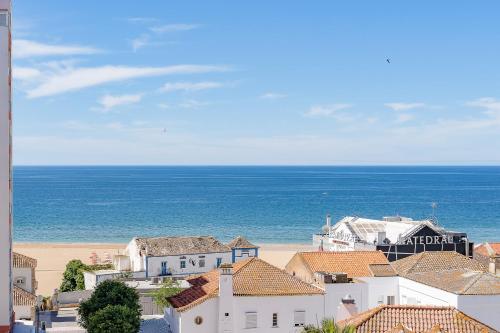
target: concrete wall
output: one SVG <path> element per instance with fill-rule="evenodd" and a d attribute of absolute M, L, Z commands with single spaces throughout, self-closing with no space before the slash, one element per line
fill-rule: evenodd
<path fill-rule="evenodd" d="M 457 307 L 458 299 L 457 295 L 432 287 L 401 277 L 399 277 L 399 282 L 400 304 L 406 305 L 404 304 L 426 305 L 449 306 Z"/>
<path fill-rule="evenodd" d="M 167 264 L 167 269 L 170 270 L 171 274 L 175 276 L 185 276 L 187 275 L 204 273 L 212 270 L 216 268 L 217 258 L 222 258 L 222 263 L 231 263 L 232 257 L 231 252 L 227 252 L 223 253 L 200 254 L 177 256 L 153 257 L 147 257 L 147 277 L 160 276 L 161 272 L 161 263 L 165 261 Z M 199 267 L 199 262 L 202 256 L 204 256 L 205 263 L 205 267 Z M 180 267 L 181 260 L 186 261 L 186 268 L 182 269 Z M 190 262 L 189 262 L 191 258 L 195 263 L 194 267 Z M 185 259 L 180 259 L 181 257 L 185 257 Z"/>
<path fill-rule="evenodd" d="M 0 332 L 5 332 L 9 328 L 12 315 L 12 281 L 11 276 L 12 254 L 12 248 L 11 191 L 11 134 L 10 130 L 11 122 L 11 92 L 10 39 L 10 28 L 7 26 L 0 26 L 0 245 Z M 10 11 L 10 1 L 4 0 L 0 0 L 0 12 Z"/>
<path fill-rule="evenodd" d="M 325 291 L 325 317 L 330 318 L 337 318 L 338 307 L 343 299 L 347 294 L 351 295 L 354 300 L 359 312 L 364 311 L 368 309 L 368 296 L 369 292 L 367 283 L 359 282 L 361 283 L 338 283 L 326 284 L 324 285 Z"/>
<path fill-rule="evenodd" d="M 461 311 L 479 321 L 490 326 L 500 332 L 500 295 L 458 295 L 458 304 L 457 308 Z"/>
<path fill-rule="evenodd" d="M 372 308 L 382 304 L 387 304 L 387 296 L 394 296 L 395 304 L 399 304 L 399 277 L 363 277 L 358 279 L 368 284 L 368 303 L 366 309 Z"/>
<path fill-rule="evenodd" d="M 13 272 L 12 275 L 13 279 L 13 283 L 16 283 L 17 278 L 21 277 L 24 278 L 24 284 L 15 284 L 19 287 L 29 292 L 34 293 L 33 287 L 32 284 L 32 269 L 30 268 L 20 267 L 22 268 L 13 268 Z"/>

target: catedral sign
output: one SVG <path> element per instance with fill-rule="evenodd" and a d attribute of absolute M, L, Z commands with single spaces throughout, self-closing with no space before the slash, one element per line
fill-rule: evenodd
<path fill-rule="evenodd" d="M 404 242 L 404 244 L 412 245 L 417 244 L 423 244 L 427 245 L 436 244 L 447 244 L 454 243 L 453 237 L 452 236 L 440 235 L 434 235 L 432 236 L 420 236 L 408 237 Z"/>

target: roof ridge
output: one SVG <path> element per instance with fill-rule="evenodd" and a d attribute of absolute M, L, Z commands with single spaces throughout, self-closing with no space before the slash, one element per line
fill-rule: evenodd
<path fill-rule="evenodd" d="M 471 269 L 466 269 L 467 272 L 476 272 L 478 273 L 477 276 L 472 279 L 471 280 L 471 281 L 464 286 L 461 291 L 462 294 L 466 292 L 468 290 L 475 284 L 479 281 L 478 280 L 482 278 L 485 272 L 470 270 Z"/>

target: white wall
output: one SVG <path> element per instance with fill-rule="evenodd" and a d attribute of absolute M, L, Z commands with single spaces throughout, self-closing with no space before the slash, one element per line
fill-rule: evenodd
<path fill-rule="evenodd" d="M 13 268 L 12 276 L 13 278 L 13 282 L 14 284 L 16 282 L 16 278 L 20 277 L 24 277 L 25 283 L 22 285 L 16 285 L 19 287 L 29 292 L 34 293 L 33 287 L 32 284 L 32 268 L 21 267 L 19 268 Z"/>
<path fill-rule="evenodd" d="M 457 308 L 461 311 L 475 319 L 483 323 L 488 325 L 497 330 L 500 331 L 500 295 L 458 295 L 458 304 Z"/>
<path fill-rule="evenodd" d="M 365 309 L 361 310 L 362 311 L 378 306 L 382 304 L 387 304 L 387 296 L 394 296 L 395 304 L 399 304 L 399 277 L 363 277 L 358 279 L 363 281 L 368 284 L 368 302 Z M 382 303 L 379 303 L 381 299 L 382 299 Z"/>
<path fill-rule="evenodd" d="M 324 300 L 323 295 L 312 295 L 310 296 L 303 296 L 249 297 L 233 297 L 234 311 L 233 318 L 234 328 L 232 333 L 280 333 L 301 332 L 302 328 L 293 326 L 294 318 L 294 310 L 306 311 L 306 324 L 315 324 L 323 318 L 324 308 Z M 207 301 L 185 312 L 178 313 L 174 310 L 166 311 L 173 314 L 166 314 L 166 320 L 169 323 L 173 333 L 191 333 L 195 332 L 212 333 L 218 333 L 218 297 Z M 246 329 L 245 326 L 246 319 L 245 312 L 257 312 L 257 328 L 253 329 Z M 272 319 L 273 313 L 278 313 L 278 327 L 272 328 Z M 196 325 L 194 321 L 197 316 L 201 316 L 204 319 L 202 325 Z"/>
<path fill-rule="evenodd" d="M 31 310 L 31 306 L 13 306 L 13 309 L 15 313 L 15 318 L 16 320 L 25 319 L 29 319 L 32 317 Z"/>
<path fill-rule="evenodd" d="M 361 283 L 333 283 L 324 285 L 325 291 L 325 317 L 330 318 L 335 318 L 337 314 L 338 307 L 342 300 L 347 294 L 351 295 L 354 300 L 358 310 L 360 312 L 367 310 L 368 302 L 368 294 L 369 292 L 367 283 L 359 282 Z"/>
<path fill-rule="evenodd" d="M 399 276 L 399 282 L 400 304 L 410 304 L 410 299 L 414 299 L 417 305 L 421 305 L 453 306 L 457 308 L 457 302 L 458 298 L 457 295 L 450 293 L 446 291 L 425 285 Z"/>
<path fill-rule="evenodd" d="M 145 270 L 144 261 L 144 260 L 140 255 L 139 249 L 138 249 L 136 245 L 135 238 L 129 242 L 129 243 L 126 248 L 125 252 L 130 258 L 130 266 L 131 270 L 136 272 Z"/>
<path fill-rule="evenodd" d="M 11 239 L 12 235 L 11 222 L 11 191 L 10 187 L 11 171 L 11 159 L 10 107 L 11 98 L 10 77 L 10 53 L 9 49 L 10 37 L 10 30 L 8 27 L 0 26 L 0 245 L 0 327 L 10 325 L 11 312 L 12 308 L 12 299 L 11 294 L 12 290 L 11 269 Z M 10 10 L 10 1 L 0 0 L 0 10 Z"/>
<path fill-rule="evenodd" d="M 294 319 L 294 311 L 306 311 L 306 324 L 315 324 L 323 318 L 324 310 L 324 300 L 323 295 L 313 295 L 309 296 L 306 295 L 302 296 L 288 296 L 266 297 L 234 297 L 234 333 L 258 333 L 265 332 L 280 333 L 299 332 L 303 329 L 293 327 Z M 257 312 L 257 328 L 253 329 L 245 329 L 245 323 L 246 319 L 245 312 Z M 278 328 L 272 328 L 272 317 L 273 313 L 278 313 Z"/>
<path fill-rule="evenodd" d="M 208 272 L 216 268 L 217 258 L 222 258 L 222 263 L 231 263 L 232 257 L 231 252 L 225 252 L 223 253 L 197 254 L 191 255 L 174 256 L 156 257 L 147 257 L 147 263 L 148 277 L 157 276 L 161 275 L 161 263 L 165 261 L 167 262 L 167 267 L 174 276 L 178 275 L 182 276 L 194 274 L 198 274 Z M 185 257 L 187 259 L 181 259 L 186 261 L 186 268 L 182 269 L 180 267 L 181 257 Z M 204 256 L 205 263 L 205 267 L 199 267 L 200 256 Z M 193 259 L 195 263 L 194 267 L 188 260 Z"/>

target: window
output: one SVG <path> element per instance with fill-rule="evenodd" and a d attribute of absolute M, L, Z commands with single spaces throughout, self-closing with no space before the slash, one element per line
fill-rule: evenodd
<path fill-rule="evenodd" d="M 14 284 L 17 285 L 24 285 L 25 283 L 25 278 L 23 277 L 16 277 L 14 281 L 15 281 Z"/>
<path fill-rule="evenodd" d="M 194 320 L 196 325 L 201 325 L 203 321 L 203 318 L 200 316 L 196 316 Z"/>
<path fill-rule="evenodd" d="M 216 258 L 216 267 L 219 267 L 222 263 L 222 258 Z"/>
<path fill-rule="evenodd" d="M 246 320 L 245 321 L 245 327 L 246 329 L 257 328 L 257 312 L 246 312 L 245 315 Z"/>
<path fill-rule="evenodd" d="M 200 269 L 201 267 L 205 267 L 205 259 L 199 259 L 199 265 Z"/>
<path fill-rule="evenodd" d="M 395 303 L 395 296 L 387 296 L 387 304 L 390 305 L 394 305 Z"/>
<path fill-rule="evenodd" d="M 278 327 L 278 315 L 277 313 L 273 313 L 272 318 L 272 327 Z"/>
<path fill-rule="evenodd" d="M 180 267 L 181 269 L 185 269 L 186 267 L 186 261 L 185 260 L 181 260 L 180 263 Z"/>
<path fill-rule="evenodd" d="M 301 311 L 294 311 L 294 326 L 297 327 L 301 327 L 305 325 L 305 311 Z"/>
<path fill-rule="evenodd" d="M 4 11 L 0 11 L 0 26 L 7 27 L 9 26 L 9 16 L 8 12 Z"/>
<path fill-rule="evenodd" d="M 379 295 L 377 302 L 379 305 L 384 303 L 384 297 L 382 294 L 380 297 Z"/>

